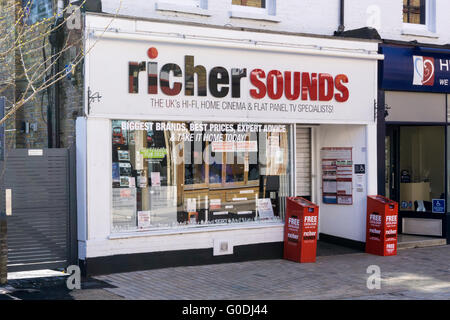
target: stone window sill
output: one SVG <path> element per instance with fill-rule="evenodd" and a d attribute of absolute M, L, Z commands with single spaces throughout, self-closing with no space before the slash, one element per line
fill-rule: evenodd
<path fill-rule="evenodd" d="M 249 12 L 245 11 L 233 10 L 231 11 L 230 12 L 230 18 L 246 19 L 251 20 L 274 22 L 278 23 L 282 20 L 281 19 L 273 15 L 257 13 Z"/>
<path fill-rule="evenodd" d="M 187 5 L 181 5 L 172 3 L 162 2 L 157 2 L 155 5 L 155 10 L 158 11 L 162 11 L 175 12 L 192 14 L 202 16 L 211 16 L 211 15 L 207 9 L 204 9 L 199 7 Z"/>
<path fill-rule="evenodd" d="M 429 30 L 426 25 L 413 24 L 407 23 L 403 23 L 401 34 L 403 35 L 418 36 L 432 38 L 439 38 L 438 34 Z"/>
<path fill-rule="evenodd" d="M 154 236 L 159 236 L 172 235 L 176 234 L 181 235 L 197 233 L 227 231 L 249 229 L 274 228 L 284 229 L 284 222 L 265 222 L 263 223 L 241 223 L 234 225 L 207 225 L 198 227 L 188 228 L 171 229 L 161 230 L 135 231 L 120 233 L 113 233 L 107 238 L 110 240 L 118 240 L 132 238 L 136 238 Z"/>

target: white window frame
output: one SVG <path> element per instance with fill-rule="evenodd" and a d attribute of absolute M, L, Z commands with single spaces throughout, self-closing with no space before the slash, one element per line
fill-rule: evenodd
<path fill-rule="evenodd" d="M 436 32 L 436 0 L 426 0 L 425 5 L 425 24 L 403 23 L 401 32 L 403 36 L 404 35 L 420 36 L 424 37 L 437 38 L 439 37 Z"/>
<path fill-rule="evenodd" d="M 177 0 L 158 0 L 155 4 L 155 10 L 158 12 L 174 12 L 185 13 L 203 16 L 211 16 L 208 10 L 208 0 L 185 0 L 181 1 Z"/>
<path fill-rule="evenodd" d="M 260 8 L 252 7 L 248 6 L 236 5 L 231 4 L 231 0 L 229 0 L 231 7 L 230 14 L 230 18 L 247 19 L 251 20 L 255 20 L 275 22 L 279 22 L 282 20 L 276 16 L 276 0 L 266 0 L 266 8 Z"/>

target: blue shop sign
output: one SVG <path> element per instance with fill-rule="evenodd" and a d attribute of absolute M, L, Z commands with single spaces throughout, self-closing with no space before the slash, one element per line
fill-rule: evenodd
<path fill-rule="evenodd" d="M 384 56 L 384 61 L 380 61 L 380 88 L 387 90 L 392 90 L 441 93 L 450 93 L 450 50 L 421 47 L 398 47 L 382 45 L 381 52 Z"/>
<path fill-rule="evenodd" d="M 441 199 L 432 199 L 432 212 L 435 213 L 445 213 L 445 200 Z"/>

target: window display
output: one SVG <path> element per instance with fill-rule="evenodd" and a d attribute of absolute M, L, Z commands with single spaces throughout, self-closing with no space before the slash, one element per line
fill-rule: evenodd
<path fill-rule="evenodd" d="M 353 185 L 352 170 L 353 166 L 352 155 L 352 148 L 344 147 L 326 147 L 321 149 L 322 163 L 322 188 L 323 198 L 322 200 L 324 204 L 353 205 Z"/>
<path fill-rule="evenodd" d="M 289 125 L 192 123 L 188 122 L 163 122 L 112 120 L 112 144 L 113 232 L 145 230 L 164 228 L 181 228 L 236 223 L 263 223 L 269 221 L 282 221 L 283 213 L 279 203 L 289 190 Z"/>
<path fill-rule="evenodd" d="M 432 199 L 445 199 L 445 178 L 442 174 L 445 170 L 445 127 L 441 126 L 400 126 L 400 133 L 399 155 L 400 161 L 400 194 L 399 209 L 403 211 L 421 211 L 432 212 Z"/>

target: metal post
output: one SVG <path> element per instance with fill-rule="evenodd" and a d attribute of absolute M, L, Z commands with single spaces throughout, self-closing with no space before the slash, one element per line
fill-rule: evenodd
<path fill-rule="evenodd" d="M 5 285 L 7 282 L 7 262 L 8 258 L 7 251 L 8 250 L 7 245 L 7 224 L 6 215 L 3 211 L 0 214 L 0 285 Z"/>

